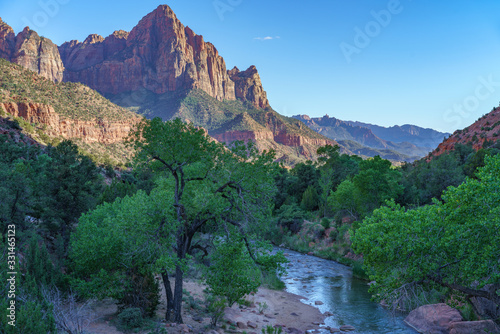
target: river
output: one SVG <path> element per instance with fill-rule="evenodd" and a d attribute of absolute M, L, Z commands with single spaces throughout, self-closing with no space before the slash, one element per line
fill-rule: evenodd
<path fill-rule="evenodd" d="M 287 291 L 308 298 L 302 302 L 319 308 L 322 313 L 331 312 L 333 315 L 326 318 L 325 322 L 326 326 L 338 328 L 343 325 L 351 325 L 357 330 L 349 333 L 369 334 L 382 333 L 418 333 L 403 323 L 404 315 L 393 315 L 377 303 L 371 302 L 367 282 L 353 277 L 350 268 L 338 263 L 280 248 L 290 262 L 287 270 L 288 274 L 281 278 L 285 282 Z M 315 305 L 315 301 L 321 301 L 323 305 Z"/>

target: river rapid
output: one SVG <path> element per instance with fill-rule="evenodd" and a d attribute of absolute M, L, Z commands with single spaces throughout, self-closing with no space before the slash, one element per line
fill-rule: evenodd
<path fill-rule="evenodd" d="M 285 249 L 276 248 L 285 253 L 286 258 L 290 261 L 287 270 L 288 274 L 281 278 L 285 282 L 287 291 L 307 298 L 303 302 L 319 308 L 322 313 L 329 312 L 333 314 L 325 319 L 325 325 L 336 329 L 344 325 L 351 325 L 357 329 L 349 333 L 367 334 L 384 333 L 417 333 L 403 322 L 405 315 L 401 314 L 394 316 L 380 305 L 371 301 L 367 282 L 353 277 L 351 269 L 348 267 L 330 260 L 326 260 Z M 314 305 L 317 300 L 322 305 Z"/>

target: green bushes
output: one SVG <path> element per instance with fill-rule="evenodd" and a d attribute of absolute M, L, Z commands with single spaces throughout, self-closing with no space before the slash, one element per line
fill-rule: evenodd
<path fill-rule="evenodd" d="M 119 324 L 125 328 L 127 330 L 138 328 L 140 328 L 143 324 L 143 318 L 142 313 L 140 308 L 125 308 L 118 316 Z"/>
<path fill-rule="evenodd" d="M 302 224 L 307 215 L 298 205 L 294 204 L 284 205 L 278 210 L 276 215 L 277 219 L 277 223 L 285 229 L 291 231 L 292 233 L 296 233 L 300 231 L 302 227 Z"/>

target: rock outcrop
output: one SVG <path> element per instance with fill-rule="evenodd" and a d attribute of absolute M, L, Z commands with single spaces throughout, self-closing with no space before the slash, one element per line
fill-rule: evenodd
<path fill-rule="evenodd" d="M 234 141 L 242 141 L 246 142 L 251 141 L 270 140 L 274 140 L 274 134 L 270 131 L 253 131 L 247 130 L 249 131 L 229 131 L 218 134 L 212 135 L 217 141 L 227 143 L 231 143 Z"/>
<path fill-rule="evenodd" d="M 236 67 L 229 71 L 228 72 L 230 78 L 234 81 L 235 85 L 235 94 L 237 99 L 248 101 L 258 108 L 265 108 L 270 106 L 268 101 L 266 92 L 263 89 L 260 77 L 257 70 L 255 66 L 251 65 L 247 70 L 242 72 Z"/>
<path fill-rule="evenodd" d="M 464 321 L 459 311 L 443 303 L 438 304 L 424 305 L 414 310 L 405 318 L 405 322 L 415 329 L 420 333 L 451 334 L 489 333 L 500 334 L 500 328 L 492 320 L 470 321 Z"/>
<path fill-rule="evenodd" d="M 52 81 L 59 82 L 63 79 L 64 66 L 59 53 L 57 46 L 48 39 L 40 36 L 36 32 L 31 30 L 27 27 L 15 37 L 13 29 L 0 19 L 0 57 L 16 63 L 37 73 Z"/>
<path fill-rule="evenodd" d="M 111 144 L 124 141 L 136 123 L 140 122 L 140 117 L 127 121 L 109 121 L 102 119 L 98 119 L 86 121 L 75 119 L 62 118 L 51 106 L 38 103 L 18 103 L 11 102 L 7 103 L 0 103 L 0 109 L 9 114 L 16 117 L 21 117 L 30 123 L 34 123 L 38 126 L 46 126 L 45 134 L 54 137 L 62 137 L 66 139 L 77 138 L 81 139 L 88 144 L 92 143 Z"/>
<path fill-rule="evenodd" d="M 438 304 L 425 305 L 413 310 L 405 319 L 404 321 L 421 333 L 432 333 L 441 334 L 449 333 L 453 323 L 464 321 L 459 311 L 443 303 Z"/>

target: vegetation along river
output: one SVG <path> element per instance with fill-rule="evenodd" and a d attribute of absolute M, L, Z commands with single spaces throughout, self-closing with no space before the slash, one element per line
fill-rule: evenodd
<path fill-rule="evenodd" d="M 417 333 L 403 322 L 404 314 L 393 315 L 377 303 L 371 301 L 367 282 L 353 277 L 350 268 L 338 263 L 280 248 L 290 262 L 287 269 L 287 274 L 282 277 L 287 291 L 308 298 L 302 302 L 318 307 L 322 313 L 329 312 L 333 314 L 325 319 L 326 326 L 338 328 L 343 325 L 351 325 L 357 329 L 350 333 Z M 315 305 L 316 301 L 322 302 L 322 305 Z"/>

